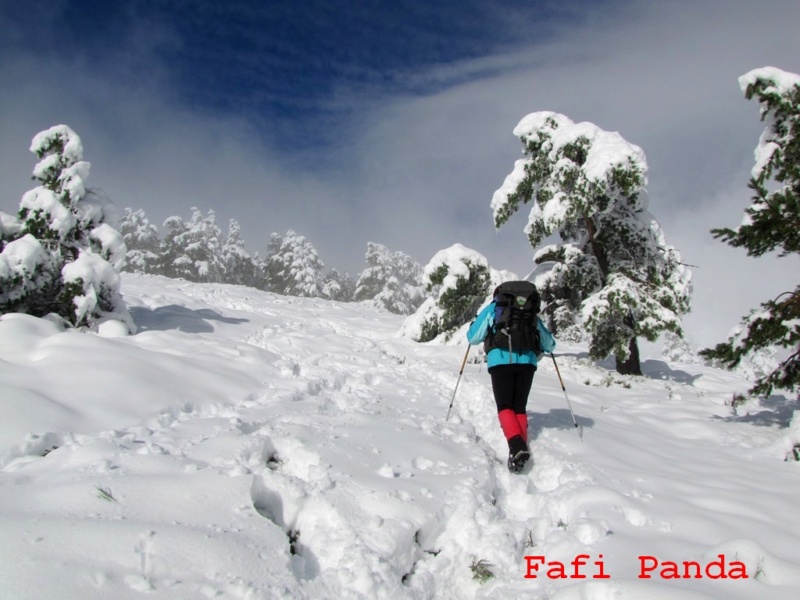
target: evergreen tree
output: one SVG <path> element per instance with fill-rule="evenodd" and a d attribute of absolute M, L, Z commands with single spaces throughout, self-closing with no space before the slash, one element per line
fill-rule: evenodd
<path fill-rule="evenodd" d="M 698 356 L 697 352 L 688 341 L 685 337 L 682 337 L 672 332 L 666 332 L 663 337 L 664 346 L 663 344 L 662 355 L 671 362 L 678 362 L 686 364 L 696 364 L 704 362 Z"/>
<path fill-rule="evenodd" d="M 485 301 L 493 280 L 487 259 L 480 254 L 458 243 L 448 248 L 437 252 L 424 269 L 423 281 L 430 296 L 425 300 L 416 312 L 404 324 L 402 333 L 420 342 L 427 342 L 440 337 L 448 338 L 459 328 L 473 319 L 481 305 Z"/>
<path fill-rule="evenodd" d="M 192 207 L 192 218 L 189 224 L 187 254 L 195 266 L 197 274 L 197 281 L 215 283 L 225 281 L 225 272 L 222 260 L 222 232 L 216 224 L 216 219 L 214 210 L 209 210 L 207 216 L 203 216 L 199 209 Z"/>
<path fill-rule="evenodd" d="M 252 287 L 261 290 L 269 291 L 269 284 L 268 280 L 266 260 L 262 258 L 260 254 L 257 252 L 252 256 L 253 274 L 253 280 Z"/>
<path fill-rule="evenodd" d="M 31 234 L 21 234 L 22 223 L 11 215 L 0 213 L 0 221 L 3 225 L 0 240 L 0 314 L 11 312 L 22 312 L 38 316 L 43 316 L 51 312 L 59 312 L 59 307 L 54 303 L 62 284 L 60 271 L 61 261 L 58 254 L 51 251 Z"/>
<path fill-rule="evenodd" d="M 749 72 L 740 78 L 739 83 L 747 99 L 756 98 L 760 105 L 761 119 L 767 124 L 755 153 L 756 160 L 749 185 L 754 194 L 751 205 L 746 209 L 743 223 L 736 229 L 723 228 L 711 230 L 714 236 L 735 247 L 744 247 L 750 256 L 759 257 L 769 252 L 778 251 L 778 257 L 785 258 L 800 253 L 800 76 L 770 67 L 766 67 Z M 775 388 L 794 390 L 800 386 L 800 284 L 793 289 L 761 304 L 761 308 L 750 313 L 727 341 L 700 353 L 707 358 L 719 360 L 728 367 L 736 367 L 746 356 L 760 353 L 770 359 L 770 347 L 776 346 L 789 355 L 767 372 L 761 372 L 750 392 L 758 394 L 769 394 Z"/>
<path fill-rule="evenodd" d="M 289 229 L 285 236 L 272 233 L 268 251 L 269 255 L 266 261 L 266 274 L 269 290 L 280 294 L 305 297 L 318 297 L 322 296 L 324 265 L 313 245 L 302 236 Z"/>
<path fill-rule="evenodd" d="M 540 283 L 544 302 L 552 305 L 552 315 L 547 316 L 548 322 L 557 332 L 580 323 L 590 337 L 590 356 L 599 360 L 613 353 L 620 374 L 641 374 L 637 337 L 642 336 L 653 342 L 663 331 L 681 332 L 681 315 L 688 312 L 691 292 L 690 274 L 681 263 L 678 251 L 666 245 L 660 226 L 647 211 L 646 180 L 647 167 L 644 152 L 617 134 L 604 131 L 590 123 L 575 124 L 565 116 L 551 112 L 538 112 L 526 116 L 513 131 L 522 141 L 525 158 L 517 161 L 514 169 L 491 199 L 495 225 L 498 229 L 525 203 L 534 202 L 525 231 L 532 247 L 537 249 L 546 238 L 557 234 L 561 243 L 543 247 L 533 257 L 538 265 L 552 260 L 555 265 Z"/>
<path fill-rule="evenodd" d="M 149 222 L 143 209 L 134 211 L 130 208 L 126 208 L 118 226 L 119 231 L 125 242 L 127 250 L 125 265 L 122 270 L 137 273 L 153 273 L 157 267 L 160 248 L 160 241 L 157 227 Z"/>
<path fill-rule="evenodd" d="M 165 232 L 160 247 L 157 263 L 156 273 L 171 278 L 187 278 L 192 277 L 191 262 L 185 255 L 185 241 L 189 227 L 180 216 L 171 216 L 164 221 L 163 226 Z"/>
<path fill-rule="evenodd" d="M 601 279 L 595 261 L 575 244 L 566 243 L 559 246 L 548 246 L 539 251 L 535 257 L 535 263 L 550 267 L 542 274 L 538 275 L 534 281 L 548 309 L 540 314 L 548 328 L 561 339 L 578 343 L 585 340 L 586 336 L 580 316 L 583 299 L 588 297 L 601 286 Z"/>
<path fill-rule="evenodd" d="M 133 324 L 119 293 L 120 280 L 119 273 L 125 259 L 125 245 L 121 235 L 112 225 L 116 219 L 116 210 L 111 202 L 101 191 L 85 188 L 90 166 L 83 158 L 83 146 L 77 134 L 65 125 L 59 125 L 37 134 L 32 141 L 31 150 L 40 159 L 33 172 L 33 179 L 41 184 L 23 196 L 17 218 L 3 216 L 0 264 L 0 312 L 18 311 L 41 317 L 53 312 L 78 327 L 96 327 L 106 321 L 121 321 L 132 332 Z"/>
<path fill-rule="evenodd" d="M 164 223 L 166 234 L 162 243 L 159 261 L 160 273 L 168 277 L 181 278 L 195 282 L 220 282 L 224 280 L 225 273 L 221 255 L 221 231 L 215 222 L 215 214 L 213 210 L 208 210 L 208 216 L 204 217 L 197 207 L 192 207 L 193 213 L 190 222 L 186 223 L 178 216 L 169 217 Z"/>
<path fill-rule="evenodd" d="M 355 284 L 350 277 L 348 273 L 340 274 L 338 270 L 334 268 L 329 271 L 324 278 L 322 288 L 322 295 L 329 299 L 342 302 L 350 302 L 353 300 L 355 291 Z"/>
<path fill-rule="evenodd" d="M 278 255 L 281 249 L 283 238 L 280 234 L 273 232 L 267 245 L 266 258 L 261 259 L 261 271 L 263 278 L 261 285 L 257 286 L 258 288 L 276 293 L 283 293 L 279 290 L 283 289 L 283 281 L 278 275 L 283 263 L 279 261 L 270 261 L 272 257 Z"/>
<path fill-rule="evenodd" d="M 225 274 L 225 282 L 235 284 L 255 287 L 258 280 L 256 265 L 245 249 L 245 245 L 241 235 L 240 225 L 234 218 L 229 221 L 229 229 L 227 237 L 221 249 L 221 261 L 222 269 Z"/>
<path fill-rule="evenodd" d="M 375 305 L 397 314 L 411 314 L 417 309 L 425 298 L 422 277 L 422 267 L 411 257 L 400 251 L 392 252 L 387 247 L 369 241 L 365 258 L 366 268 L 361 274 L 356 284 L 354 299 L 358 301 L 372 300 Z"/>

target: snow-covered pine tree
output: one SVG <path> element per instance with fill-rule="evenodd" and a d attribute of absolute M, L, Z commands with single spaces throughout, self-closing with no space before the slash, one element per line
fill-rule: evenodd
<path fill-rule="evenodd" d="M 414 314 L 405 321 L 401 334 L 420 342 L 427 342 L 440 337 L 447 339 L 459 328 L 473 319 L 489 294 L 492 281 L 491 269 L 485 256 L 460 244 L 456 244 L 436 253 L 424 269 L 423 278 L 429 296 Z"/>
<path fill-rule="evenodd" d="M 125 242 L 127 250 L 124 271 L 139 273 L 153 273 L 156 269 L 160 247 L 160 241 L 157 227 L 149 221 L 142 209 L 134 211 L 130 208 L 125 208 L 119 223 L 118 229 Z"/>
<path fill-rule="evenodd" d="M 491 202 L 496 228 L 502 227 L 523 203 L 533 202 L 525 232 L 534 250 L 549 236 L 557 235 L 561 242 L 540 249 L 533 257 L 537 265 L 552 260 L 556 264 L 540 283 L 544 303 L 553 305 L 553 317 L 546 317 L 557 332 L 580 321 L 590 337 L 590 357 L 598 359 L 614 354 L 620 374 L 640 374 L 637 337 L 655 340 L 662 331 L 681 332 L 681 316 L 689 310 L 691 292 L 690 273 L 682 264 L 678 252 L 667 244 L 658 223 L 647 211 L 646 180 L 647 165 L 643 151 L 614 132 L 607 132 L 590 123 L 574 123 L 564 115 L 552 112 L 536 112 L 524 117 L 513 131 L 522 141 L 525 158 L 517 161 L 501 188 L 496 191 Z"/>
<path fill-rule="evenodd" d="M 222 282 L 225 278 L 224 266 L 222 260 L 222 231 L 216 224 L 215 210 L 209 209 L 207 216 L 203 216 L 199 209 L 192 207 L 193 214 L 189 225 L 187 253 L 192 260 L 197 270 L 198 276 L 197 281 L 206 282 Z"/>
<path fill-rule="evenodd" d="M 162 238 L 155 273 L 172 278 L 187 278 L 192 275 L 189 267 L 191 263 L 185 256 L 184 242 L 189 228 L 180 216 L 175 215 L 167 218 L 163 224 L 164 234 Z"/>
<path fill-rule="evenodd" d="M 796 259 L 800 249 L 800 75 L 789 73 L 773 67 L 765 67 L 748 72 L 739 79 L 740 87 L 748 100 L 755 97 L 760 105 L 761 118 L 766 126 L 755 152 L 755 163 L 749 185 L 754 193 L 751 204 L 746 210 L 742 224 L 736 229 L 723 228 L 711 230 L 714 236 L 735 247 L 744 247 L 750 256 L 758 257 L 777 250 L 779 258 Z M 735 367 L 747 356 L 760 352 L 768 357 L 770 347 L 776 347 L 787 354 L 776 366 L 758 377 L 751 391 L 755 394 L 769 394 L 775 388 L 794 390 L 800 387 L 800 284 L 792 291 L 787 291 L 775 298 L 761 304 L 761 308 L 750 313 L 726 342 L 700 352 L 704 357 L 721 360 L 727 367 Z"/>
<path fill-rule="evenodd" d="M 303 236 L 290 229 L 283 237 L 273 232 L 269 245 L 266 263 L 266 277 L 269 290 L 279 294 L 306 297 L 321 297 L 324 277 L 324 265 L 312 244 Z"/>
<path fill-rule="evenodd" d="M 273 231 L 267 244 L 266 257 L 261 260 L 261 273 L 263 277 L 262 282 L 257 287 L 263 290 L 279 293 L 278 289 L 282 287 L 282 280 L 279 278 L 278 273 L 282 265 L 279 261 L 270 261 L 271 257 L 276 256 L 280 251 L 283 240 L 283 236 Z"/>
<path fill-rule="evenodd" d="M 22 312 L 38 316 L 43 316 L 51 312 L 59 312 L 54 300 L 58 295 L 61 284 L 60 266 L 61 262 L 57 253 L 49 249 L 30 233 L 23 233 L 23 223 L 15 217 L 6 213 L 0 213 L 0 279 L 0 314 L 12 312 Z"/>
<path fill-rule="evenodd" d="M 125 260 L 125 246 L 122 236 L 113 226 L 118 216 L 112 202 L 99 190 L 85 188 L 90 166 L 83 158 L 83 145 L 78 135 L 66 125 L 59 125 L 35 135 L 30 150 L 40 159 L 33 172 L 33 179 L 41 184 L 23 195 L 18 218 L 3 217 L 0 270 L 0 312 L 23 312 L 36 316 L 44 316 L 50 313 L 58 314 L 75 326 L 96 328 L 108 321 L 119 321 L 129 331 L 133 331 L 134 325 L 119 293 L 120 281 L 119 272 Z"/>
<path fill-rule="evenodd" d="M 186 224 L 179 216 L 172 216 L 165 220 L 164 225 L 166 232 L 162 243 L 159 261 L 159 273 L 168 277 L 181 278 L 195 282 L 220 282 L 224 280 L 224 267 L 221 257 L 221 231 L 215 222 L 215 214 L 213 210 L 208 210 L 208 215 L 204 217 L 196 207 L 192 207 L 192 216 L 190 222 Z"/>
<path fill-rule="evenodd" d="M 547 246 L 535 255 L 534 262 L 548 268 L 535 277 L 534 281 L 547 308 L 541 315 L 547 326 L 554 334 L 565 341 L 580 342 L 588 338 L 580 317 L 582 302 L 602 285 L 595 261 L 575 244 L 566 243 L 559 246 Z"/>
<path fill-rule="evenodd" d="M 697 364 L 704 362 L 698 355 L 697 351 L 684 336 L 680 336 L 668 330 L 662 337 L 663 343 L 662 352 L 662 356 L 672 363 Z"/>
<path fill-rule="evenodd" d="M 341 274 L 337 269 L 333 268 L 324 277 L 322 288 L 322 295 L 326 298 L 337 301 L 344 302 L 350 302 L 353 300 L 355 291 L 355 284 L 350 277 L 348 273 Z"/>
<path fill-rule="evenodd" d="M 258 281 L 257 269 L 252 258 L 246 251 L 244 241 L 241 236 L 241 229 L 237 220 L 231 219 L 229 223 L 229 228 L 226 240 L 222 246 L 220 260 L 226 283 L 255 287 Z"/>
<path fill-rule="evenodd" d="M 268 282 L 266 272 L 266 261 L 261 257 L 260 253 L 256 252 L 251 257 L 253 268 L 253 282 L 251 286 L 257 289 L 262 290 L 269 291 Z"/>
<path fill-rule="evenodd" d="M 360 275 L 356 284 L 354 299 L 358 301 L 372 301 L 375 305 L 397 314 L 412 314 L 425 299 L 422 266 L 411 257 L 400 251 L 390 251 L 386 246 L 369 241 L 365 258 L 366 267 Z"/>

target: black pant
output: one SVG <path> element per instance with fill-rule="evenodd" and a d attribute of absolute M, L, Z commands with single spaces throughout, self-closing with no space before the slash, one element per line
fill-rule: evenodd
<path fill-rule="evenodd" d="M 496 365 L 488 370 L 491 377 L 493 392 L 497 407 L 498 413 L 503 410 L 509 409 L 518 414 L 524 414 L 536 369 L 536 365 L 526 364 L 511 364 L 507 365 Z"/>

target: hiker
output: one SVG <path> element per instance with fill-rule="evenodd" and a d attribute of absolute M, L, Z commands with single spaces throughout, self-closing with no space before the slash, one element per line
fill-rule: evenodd
<path fill-rule="evenodd" d="M 538 360 L 538 355 L 555 349 L 555 338 L 539 318 L 540 298 L 534 284 L 526 281 L 510 281 L 502 284 L 495 289 L 492 300 L 476 317 L 468 329 L 467 336 L 469 344 L 474 345 L 483 342 L 500 424 L 509 446 L 508 468 L 513 472 L 520 472 L 531 456 L 528 444 L 528 423 L 526 411 L 527 402 Z"/>

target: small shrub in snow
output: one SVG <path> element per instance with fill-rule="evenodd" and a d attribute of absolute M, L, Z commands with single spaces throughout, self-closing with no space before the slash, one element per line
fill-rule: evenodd
<path fill-rule="evenodd" d="M 473 574 L 473 579 L 482 584 L 485 583 L 494 577 L 494 574 L 491 569 L 494 565 L 491 563 L 483 559 L 479 560 L 475 558 L 470 565 L 470 569 Z"/>
<path fill-rule="evenodd" d="M 110 489 L 99 486 L 96 485 L 97 497 L 108 502 L 112 502 L 116 503 L 118 501 L 114 497 Z"/>
<path fill-rule="evenodd" d="M 533 532 L 532 530 L 528 530 L 527 538 L 526 539 L 523 545 L 524 548 L 533 548 L 537 546 L 536 542 L 534 541 Z"/>
<path fill-rule="evenodd" d="M 748 397 L 738 392 L 734 392 L 730 401 L 730 405 L 735 413 L 737 412 L 738 408 L 744 405 L 749 401 Z"/>
<path fill-rule="evenodd" d="M 800 461 L 800 443 L 795 443 L 792 449 L 791 455 L 794 461 Z"/>

